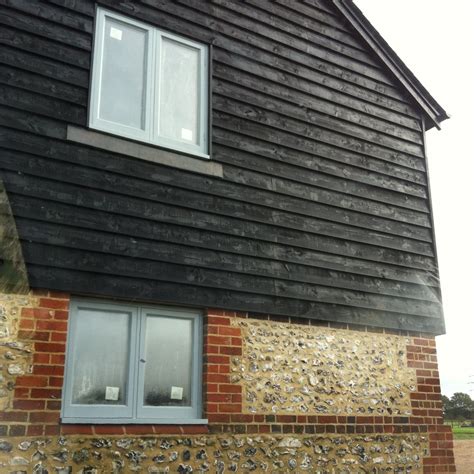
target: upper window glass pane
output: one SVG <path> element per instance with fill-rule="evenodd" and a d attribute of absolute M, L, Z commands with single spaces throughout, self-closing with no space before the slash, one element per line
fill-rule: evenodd
<path fill-rule="evenodd" d="M 192 365 L 193 343 L 193 320 L 186 319 L 148 316 L 146 320 L 145 357 L 146 362 L 145 373 L 143 402 L 145 406 L 191 406 Z"/>
<path fill-rule="evenodd" d="M 75 349 L 72 392 L 72 403 L 86 405 L 123 405 L 127 404 L 126 395 L 126 388 L 128 373 L 130 326 L 130 314 L 82 308 L 78 310 L 74 345 Z"/>
<path fill-rule="evenodd" d="M 104 24 L 103 51 L 101 72 L 99 106 L 99 118 L 122 125 L 143 130 L 145 129 L 145 113 L 146 75 L 147 37 L 147 31 L 106 16 Z"/>
<path fill-rule="evenodd" d="M 159 135 L 188 143 L 199 145 L 199 129 L 200 99 L 199 95 L 200 89 L 200 49 L 163 37 L 160 71 L 160 101 L 159 124 Z"/>

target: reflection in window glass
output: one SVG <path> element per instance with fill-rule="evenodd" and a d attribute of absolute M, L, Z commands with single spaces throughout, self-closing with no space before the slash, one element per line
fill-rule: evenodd
<path fill-rule="evenodd" d="M 146 65 L 147 31 L 111 18 L 106 18 L 105 23 L 103 55 L 102 62 L 99 115 L 101 119 L 143 130 L 145 128 L 144 117 L 145 94 L 146 88 Z"/>
<path fill-rule="evenodd" d="M 160 68 L 160 75 L 161 79 L 160 88 L 159 135 L 173 139 L 199 145 L 199 111 L 200 107 L 199 100 L 200 86 L 199 82 L 200 72 L 200 50 L 167 38 L 162 37 L 162 54 Z"/>
<path fill-rule="evenodd" d="M 158 317 L 148 316 L 146 323 L 145 357 L 146 363 L 145 371 L 144 406 L 191 406 L 191 385 L 193 338 L 193 321 L 188 319 Z"/>
<path fill-rule="evenodd" d="M 75 347 L 78 348 L 75 358 L 73 378 L 72 400 L 74 404 L 97 404 L 120 405 L 126 404 L 126 384 L 128 371 L 130 325 L 130 314 L 125 313 L 101 311 L 97 309 L 92 310 L 80 309 L 78 313 L 75 336 Z"/>

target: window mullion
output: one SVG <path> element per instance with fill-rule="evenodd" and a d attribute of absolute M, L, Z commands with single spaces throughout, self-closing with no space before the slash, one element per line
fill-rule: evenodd
<path fill-rule="evenodd" d="M 135 374 L 136 370 L 135 366 L 136 362 L 136 356 L 135 358 L 137 344 L 136 343 L 137 322 L 137 318 L 138 308 L 134 308 L 132 320 L 130 326 L 130 342 L 129 357 L 128 361 L 129 365 L 128 376 L 128 384 L 127 393 L 128 397 L 127 404 L 131 411 L 131 418 L 135 417 L 134 411 L 135 401 Z"/>
<path fill-rule="evenodd" d="M 148 57 L 146 74 L 147 82 L 147 99 L 144 108 L 147 117 L 146 126 L 147 140 L 152 143 L 153 139 L 154 119 L 153 105 L 155 101 L 155 72 L 154 74 L 156 57 L 156 30 L 150 27 L 149 34 L 149 47 L 150 53 Z"/>
<path fill-rule="evenodd" d="M 146 365 L 149 361 L 146 361 L 145 345 L 147 325 L 147 317 L 146 310 L 142 307 L 140 307 L 139 323 L 140 327 L 137 348 L 138 346 L 137 357 L 137 373 L 135 390 L 136 394 L 136 404 L 135 408 L 136 412 L 136 418 L 138 419 L 142 418 L 141 411 L 143 403 L 144 391 L 144 386 Z"/>
<path fill-rule="evenodd" d="M 139 383 L 141 366 L 142 350 L 142 335 L 143 327 L 142 323 L 143 319 L 141 307 L 138 307 L 136 316 L 135 327 L 133 338 L 135 347 L 131 354 L 131 358 L 130 362 L 133 369 L 133 373 L 132 382 L 133 380 L 132 397 L 133 402 L 132 409 L 132 416 L 135 421 L 138 417 L 139 391 Z"/>

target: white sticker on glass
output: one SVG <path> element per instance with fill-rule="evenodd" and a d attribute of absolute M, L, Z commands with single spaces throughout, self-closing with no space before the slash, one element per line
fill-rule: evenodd
<path fill-rule="evenodd" d="M 108 386 L 106 387 L 105 396 L 105 400 L 113 401 L 117 401 L 119 398 L 119 387 L 114 387 Z"/>
<path fill-rule="evenodd" d="M 179 387 L 173 386 L 171 388 L 171 394 L 170 398 L 173 400 L 182 400 L 183 398 L 183 387 Z"/>
<path fill-rule="evenodd" d="M 120 41 L 121 39 L 122 41 L 122 30 L 119 29 L 114 27 L 111 27 L 110 32 L 110 37 Z"/>
<path fill-rule="evenodd" d="M 193 141 L 193 131 L 185 128 L 182 128 L 181 131 L 181 138 L 185 140 L 192 141 Z"/>

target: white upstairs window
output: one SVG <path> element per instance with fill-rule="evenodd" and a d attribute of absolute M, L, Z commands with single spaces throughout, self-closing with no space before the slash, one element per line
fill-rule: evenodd
<path fill-rule="evenodd" d="M 208 95 L 209 81 L 208 50 L 207 46 L 161 30 L 118 14 L 99 8 L 97 14 L 92 74 L 91 102 L 89 120 L 90 127 L 121 136 L 208 158 Z"/>

